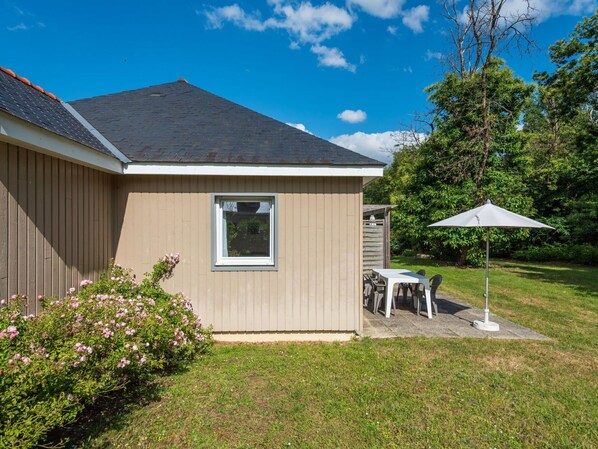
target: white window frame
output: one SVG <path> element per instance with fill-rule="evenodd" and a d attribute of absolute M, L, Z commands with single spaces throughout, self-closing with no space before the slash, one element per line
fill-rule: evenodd
<path fill-rule="evenodd" d="M 217 194 L 212 194 L 212 207 L 213 211 L 212 222 L 212 269 L 215 271 L 221 271 L 230 270 L 234 271 L 249 270 L 276 270 L 277 264 L 277 195 L 274 193 L 219 193 Z M 223 256 L 223 203 L 231 201 L 245 201 L 270 202 L 269 251 L 270 257 L 231 257 Z"/>

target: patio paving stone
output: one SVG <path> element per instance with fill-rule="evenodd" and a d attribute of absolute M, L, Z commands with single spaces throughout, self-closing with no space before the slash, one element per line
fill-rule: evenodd
<path fill-rule="evenodd" d="M 437 301 L 439 310 L 438 315 L 434 315 L 432 320 L 428 319 L 424 310 L 419 317 L 410 306 L 401 305 L 390 318 L 385 318 L 381 311 L 374 315 L 371 311 L 364 308 L 363 317 L 364 328 L 361 336 L 373 338 L 418 337 L 424 336 L 433 337 L 514 339 L 549 340 L 545 336 L 491 313 L 490 319 L 500 325 L 500 332 L 487 332 L 479 330 L 473 327 L 473 320 L 483 319 L 483 310 L 451 297 L 438 293 Z"/>

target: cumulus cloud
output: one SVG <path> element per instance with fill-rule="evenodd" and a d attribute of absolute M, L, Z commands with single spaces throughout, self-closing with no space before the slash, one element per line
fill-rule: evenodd
<path fill-rule="evenodd" d="M 337 118 L 343 121 L 354 124 L 362 122 L 366 120 L 367 116 L 366 112 L 359 109 L 357 110 L 351 110 L 347 109 L 338 114 Z"/>
<path fill-rule="evenodd" d="M 429 18 L 429 6 L 425 5 L 420 5 L 407 10 L 403 14 L 402 23 L 410 29 L 415 33 L 419 33 L 423 32 L 423 23 L 427 22 Z"/>
<path fill-rule="evenodd" d="M 348 62 L 345 58 L 342 52 L 337 48 L 332 48 L 321 45 L 313 45 L 310 50 L 318 57 L 319 65 L 329 67 L 343 68 L 351 72 L 355 73 L 356 69 L 355 65 Z"/>
<path fill-rule="evenodd" d="M 542 22 L 552 17 L 564 15 L 579 15 L 592 13 L 596 7 L 596 0 L 530 0 L 529 5 L 529 13 L 535 18 L 538 23 Z M 522 0 L 513 0 L 505 5 L 504 11 L 505 16 L 509 16 L 516 17 L 527 11 L 528 4 Z"/>
<path fill-rule="evenodd" d="M 392 156 L 395 151 L 399 150 L 406 145 L 412 144 L 419 140 L 423 140 L 426 136 L 423 134 L 418 134 L 414 136 L 411 132 L 403 131 L 388 131 L 379 133 L 371 133 L 357 132 L 353 134 L 345 134 L 334 137 L 330 139 L 331 142 L 348 149 L 372 158 L 379 160 L 388 164 L 392 161 Z"/>
<path fill-rule="evenodd" d="M 347 0 L 346 5 L 338 6 L 328 1 L 318 5 L 304 0 L 267 0 L 271 13 L 265 18 L 259 10 L 249 11 L 244 9 L 236 3 L 224 6 L 196 10 L 196 14 L 205 16 L 207 29 L 221 29 L 227 23 L 249 31 L 262 32 L 268 30 L 277 29 L 286 31 L 291 39 L 290 49 L 296 50 L 305 44 L 318 58 L 319 65 L 341 68 L 355 73 L 356 65 L 348 62 L 340 49 L 324 44 L 328 40 L 351 29 L 358 18 L 356 11 L 360 10 L 375 17 L 386 19 L 402 17 L 402 23 L 416 33 L 423 32 L 423 25 L 428 19 L 429 7 L 424 5 L 415 6 L 409 9 L 402 9 L 406 0 Z M 398 29 L 395 25 L 387 28 L 389 33 L 396 34 Z"/>
<path fill-rule="evenodd" d="M 293 3 L 281 0 L 268 0 L 269 5 L 273 8 L 271 17 L 263 19 L 259 12 L 248 13 L 237 4 L 195 12 L 206 15 L 208 28 L 222 28 L 225 22 L 229 22 L 240 28 L 251 31 L 264 31 L 268 29 L 281 29 L 286 31 L 292 39 L 289 49 L 298 50 L 302 44 L 310 44 L 310 49 L 318 58 L 319 64 L 323 66 L 342 68 L 355 73 L 355 65 L 348 62 L 340 50 L 323 45 L 321 43 L 351 28 L 357 18 L 345 9 L 327 2 L 321 5 L 313 5 L 309 2 Z"/>
<path fill-rule="evenodd" d="M 314 134 L 308 130 L 304 124 L 300 123 L 285 123 L 288 125 L 295 128 L 312 135 Z"/>
<path fill-rule="evenodd" d="M 263 31 L 267 29 L 285 29 L 297 43 L 317 44 L 351 28 L 355 19 L 348 11 L 329 3 L 317 6 L 313 5 L 309 2 L 302 2 L 296 6 L 282 1 L 269 1 L 273 9 L 273 16 L 263 20 L 258 12 L 248 13 L 237 4 L 210 9 L 203 12 L 207 19 L 209 28 L 221 28 L 225 22 L 230 22 L 241 28 L 252 31 Z M 199 15 L 202 11 L 196 11 Z"/>
<path fill-rule="evenodd" d="M 210 11 L 205 11 L 209 27 L 214 28 L 222 28 L 225 21 L 226 22 L 230 22 L 243 29 L 254 31 L 262 31 L 267 28 L 266 24 L 260 20 L 258 13 L 250 14 L 246 13 L 239 5 L 233 3 L 233 5 L 216 8 Z"/>
<path fill-rule="evenodd" d="M 433 60 L 431 59 L 441 60 L 442 56 L 442 53 L 429 50 L 427 48 L 424 58 L 427 61 Z"/>
<path fill-rule="evenodd" d="M 22 22 L 12 26 L 8 26 L 5 28 L 9 31 L 22 31 L 27 30 L 31 27 L 29 27 Z"/>
<path fill-rule="evenodd" d="M 384 19 L 388 19 L 402 17 L 402 23 L 415 33 L 419 33 L 423 32 L 423 24 L 429 20 L 429 6 L 425 5 L 418 5 L 409 9 L 404 9 L 405 0 L 348 0 L 347 3 L 350 7 L 354 6 L 373 16 Z M 392 35 L 396 34 L 397 27 L 388 27 L 387 29 Z"/>
<path fill-rule="evenodd" d="M 505 3 L 501 12 L 504 17 L 509 18 L 516 18 L 524 14 L 528 14 L 535 19 L 535 23 L 541 23 L 551 18 L 566 15 L 572 15 L 576 16 L 593 13 L 597 5 L 596 0 L 529 0 L 529 2 L 525 0 L 512 0 Z M 465 21 L 465 8 L 461 16 Z"/>
<path fill-rule="evenodd" d="M 405 0 L 348 0 L 347 2 L 350 6 L 353 5 L 357 6 L 367 13 L 376 17 L 385 19 L 397 17 L 401 11 Z"/>

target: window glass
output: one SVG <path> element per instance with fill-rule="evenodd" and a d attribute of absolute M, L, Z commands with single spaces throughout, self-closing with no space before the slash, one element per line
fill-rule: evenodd
<path fill-rule="evenodd" d="M 231 200 L 224 199 L 221 204 L 222 216 L 222 257 L 270 257 L 270 229 L 271 201 Z"/>

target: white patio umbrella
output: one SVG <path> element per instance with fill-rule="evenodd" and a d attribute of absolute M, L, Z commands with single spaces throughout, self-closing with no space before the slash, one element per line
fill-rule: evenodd
<path fill-rule="evenodd" d="M 511 228 L 544 228 L 555 229 L 547 225 L 499 207 L 492 204 L 490 200 L 487 200 L 486 204 L 438 222 L 428 225 L 431 227 L 485 227 L 487 231 L 486 234 L 486 260 L 485 283 L 485 298 L 484 321 L 475 320 L 473 324 L 477 329 L 488 331 L 499 331 L 499 324 L 489 321 L 489 298 L 488 294 L 489 276 L 490 227 Z"/>

